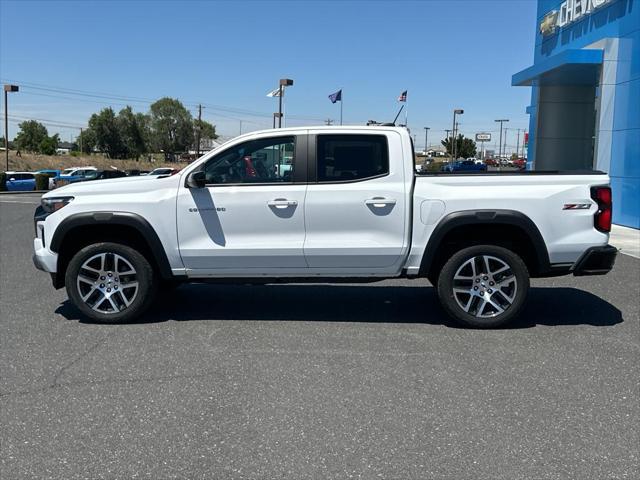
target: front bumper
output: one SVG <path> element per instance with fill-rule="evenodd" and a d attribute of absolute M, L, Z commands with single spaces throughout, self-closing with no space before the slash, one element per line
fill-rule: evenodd
<path fill-rule="evenodd" d="M 604 245 L 606 246 L 593 247 L 589 248 L 580 258 L 575 264 L 572 270 L 574 276 L 597 275 L 603 275 L 609 272 L 613 268 L 617 254 L 618 249 L 610 245 Z"/>
<path fill-rule="evenodd" d="M 58 254 L 51 251 L 44 246 L 41 238 L 34 238 L 34 248 L 33 261 L 36 268 L 45 272 L 54 273 L 57 271 L 57 266 Z"/>

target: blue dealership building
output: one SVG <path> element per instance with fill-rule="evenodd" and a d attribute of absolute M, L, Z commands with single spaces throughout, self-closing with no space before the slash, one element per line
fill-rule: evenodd
<path fill-rule="evenodd" d="M 613 221 L 618 224 L 640 229 L 640 0 L 538 0 L 537 13 L 537 28 L 533 65 L 512 76 L 512 84 L 516 86 L 532 86 L 531 104 L 527 108 L 530 118 L 530 131 L 528 149 L 528 168 L 539 170 L 557 169 L 566 170 L 596 169 L 608 172 L 611 178 L 614 204 Z"/>

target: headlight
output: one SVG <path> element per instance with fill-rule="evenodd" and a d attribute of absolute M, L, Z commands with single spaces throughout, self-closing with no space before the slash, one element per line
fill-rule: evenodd
<path fill-rule="evenodd" d="M 68 204 L 72 201 L 74 197 L 52 197 L 48 198 L 44 198 L 41 200 L 41 204 L 46 213 L 54 213 Z"/>

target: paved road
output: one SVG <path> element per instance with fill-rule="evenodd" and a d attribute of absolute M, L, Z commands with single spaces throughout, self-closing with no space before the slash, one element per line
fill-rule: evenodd
<path fill-rule="evenodd" d="M 0 197 L 0 368 L 0 477 L 4 479 L 39 478 L 189 478 L 326 479 L 330 478 L 459 479 L 639 479 L 638 393 L 640 260 L 622 256 L 610 276 L 535 281 L 524 317 L 512 328 L 492 331 L 464 330 L 451 325 L 437 305 L 433 289 L 418 281 L 393 281 L 367 286 L 186 286 L 161 301 L 144 322 L 123 326 L 94 325 L 81 320 L 62 292 L 51 289 L 48 277 L 33 269 L 30 258 L 33 198 Z"/>

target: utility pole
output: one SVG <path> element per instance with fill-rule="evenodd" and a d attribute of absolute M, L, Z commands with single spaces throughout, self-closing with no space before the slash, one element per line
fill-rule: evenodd
<path fill-rule="evenodd" d="M 83 152 L 83 133 L 83 129 L 81 126 L 80 130 L 79 145 L 80 151 L 81 156 Z"/>
<path fill-rule="evenodd" d="M 239 134 L 242 135 L 242 122 L 244 121 L 240 120 L 239 121 Z"/>
<path fill-rule="evenodd" d="M 501 158 L 502 154 L 502 137 L 503 123 L 508 122 L 510 121 L 507 119 L 498 119 L 494 121 L 501 124 L 500 125 L 500 131 L 499 150 L 499 158 Z"/>
<path fill-rule="evenodd" d="M 450 135 L 449 135 L 452 130 L 446 129 L 445 130 L 446 134 L 445 138 L 447 139 L 451 139 Z M 451 149 L 453 144 L 453 143 L 451 141 L 450 146 Z M 445 152 L 446 154 L 446 151 Z"/>
<path fill-rule="evenodd" d="M 200 151 L 201 129 L 201 119 L 202 107 L 200 103 L 198 106 L 198 126 L 197 130 L 196 147 L 196 152 L 198 159 L 200 156 Z"/>
<path fill-rule="evenodd" d="M 425 133 L 425 155 L 427 155 L 428 145 L 428 132 L 430 129 L 430 127 L 424 127 Z"/>
<path fill-rule="evenodd" d="M 518 128 L 517 131 L 517 140 L 516 153 L 517 157 L 520 157 L 520 150 L 519 145 L 520 145 L 519 141 L 520 137 L 520 128 Z"/>

